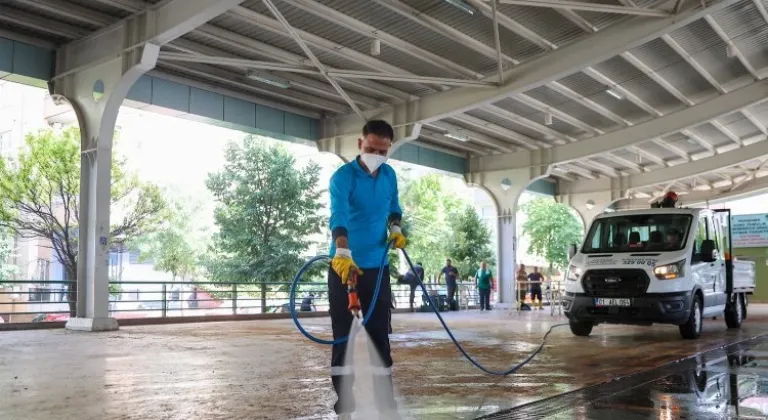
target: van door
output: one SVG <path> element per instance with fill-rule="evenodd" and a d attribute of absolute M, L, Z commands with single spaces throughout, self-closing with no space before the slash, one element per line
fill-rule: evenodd
<path fill-rule="evenodd" d="M 710 263 L 704 263 L 702 260 L 701 247 L 704 240 L 709 239 L 708 230 L 708 222 L 707 213 L 703 212 L 699 214 L 696 228 L 691 265 L 694 280 L 701 286 L 704 297 L 703 307 L 713 306 L 717 305 L 718 301 L 715 291 L 715 280 L 716 274 L 715 266 Z"/>
<path fill-rule="evenodd" d="M 714 268 L 715 281 L 714 288 L 717 298 L 718 305 L 725 305 L 727 298 L 725 293 L 726 287 L 726 269 L 725 260 L 726 250 L 725 239 L 723 233 L 723 224 L 719 214 L 708 215 L 709 233 L 709 237 L 715 241 L 715 247 L 718 251 L 718 256 Z"/>

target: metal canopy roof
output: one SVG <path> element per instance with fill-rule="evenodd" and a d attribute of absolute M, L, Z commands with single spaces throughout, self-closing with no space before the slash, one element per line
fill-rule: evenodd
<path fill-rule="evenodd" d="M 491 90 L 498 84 L 500 72 L 539 60 L 578 41 L 593 38 L 609 28 L 639 19 L 652 20 L 720 3 L 725 5 L 695 20 L 591 66 L 467 110 L 429 121 L 420 131 L 419 143 L 476 157 L 549 149 L 615 132 L 703 104 L 761 80 L 768 74 L 768 17 L 765 0 L 715 1 L 600 0 L 591 2 L 536 0 L 423 0 L 249 0 L 164 47 L 157 72 L 268 98 L 307 115 L 329 118 L 375 110 L 462 87 Z M 697 121 L 696 125 L 616 149 L 554 164 L 553 177 L 568 181 L 637 176 L 660 169 L 686 165 L 765 141 L 768 134 L 768 103 L 757 103 Z M 159 1 L 127 0 L 8 0 L 0 5 L 0 29 L 30 36 L 54 45 L 66 44 L 147 8 Z M 631 190 L 640 197 L 671 188 L 683 191 L 732 189 L 768 174 L 768 154 L 693 175 L 690 170 L 664 184 L 644 185 Z"/>

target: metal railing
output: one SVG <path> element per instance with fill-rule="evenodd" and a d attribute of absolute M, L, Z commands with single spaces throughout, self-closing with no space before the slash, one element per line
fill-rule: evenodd
<path fill-rule="evenodd" d="M 194 316 L 244 315 L 289 312 L 289 283 L 283 282 L 250 283 L 236 282 L 198 282 L 188 283 L 164 281 L 122 281 L 110 283 L 109 308 L 110 316 L 120 319 L 131 318 L 156 318 Z M 73 281 L 52 281 L 17 280 L 0 283 L 0 322 L 47 322 L 68 320 L 70 313 L 70 303 L 74 303 L 75 295 L 71 300 L 67 289 Z M 329 308 L 327 282 L 302 282 L 297 289 L 296 304 L 297 311 L 324 312 Z M 465 308 L 478 305 L 478 294 L 474 284 L 460 282 L 457 294 L 458 303 Z M 410 286 L 393 283 L 391 287 L 395 308 L 410 308 Z M 444 284 L 426 284 L 430 294 L 447 296 L 447 288 Z M 418 309 L 425 301 L 421 289 L 417 288 L 414 295 L 414 306 Z"/>

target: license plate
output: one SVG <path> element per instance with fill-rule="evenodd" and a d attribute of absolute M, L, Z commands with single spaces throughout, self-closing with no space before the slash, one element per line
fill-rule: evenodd
<path fill-rule="evenodd" d="M 628 307 L 631 306 L 631 299 L 623 298 L 595 298 L 595 306 L 601 307 L 605 306 Z"/>

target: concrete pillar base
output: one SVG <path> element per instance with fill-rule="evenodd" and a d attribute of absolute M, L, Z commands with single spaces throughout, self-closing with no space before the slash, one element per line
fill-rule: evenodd
<path fill-rule="evenodd" d="M 65 327 L 67 330 L 78 331 L 96 332 L 109 331 L 115 331 L 119 329 L 119 324 L 115 318 L 70 318 L 67 322 Z"/>

